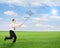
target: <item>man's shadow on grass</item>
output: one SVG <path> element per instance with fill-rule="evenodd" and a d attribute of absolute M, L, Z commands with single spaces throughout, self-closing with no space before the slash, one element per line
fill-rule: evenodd
<path fill-rule="evenodd" d="M 1 43 L 1 48 L 13 48 L 14 47 L 14 43 L 3 43 L 2 45 Z"/>

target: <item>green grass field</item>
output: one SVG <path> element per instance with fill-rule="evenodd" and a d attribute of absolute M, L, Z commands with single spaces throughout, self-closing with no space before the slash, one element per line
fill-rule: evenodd
<path fill-rule="evenodd" d="M 12 44 L 12 40 L 10 40 L 4 41 L 4 36 L 9 36 L 9 32 L 6 32 L 0 31 L 0 48 L 60 48 L 60 32 L 55 32 L 57 31 L 53 32 L 16 32 L 17 38 L 17 40 L 15 44 Z"/>

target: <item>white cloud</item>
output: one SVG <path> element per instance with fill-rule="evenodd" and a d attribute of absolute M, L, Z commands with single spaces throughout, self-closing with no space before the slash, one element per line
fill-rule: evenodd
<path fill-rule="evenodd" d="M 60 0 L 0 0 L 0 3 L 13 4 L 13 5 L 22 6 L 28 6 L 30 4 L 33 6 L 39 6 L 43 5 L 54 6 L 60 6 Z"/>
<path fill-rule="evenodd" d="M 38 18 L 35 17 L 33 18 L 32 19 L 36 21 L 37 19 L 39 22 L 40 18 L 36 17 Z"/>
<path fill-rule="evenodd" d="M 50 16 L 51 19 L 60 20 L 60 16 Z"/>
<path fill-rule="evenodd" d="M 45 25 L 45 27 L 52 28 L 56 27 L 55 26 L 49 25 Z"/>
<path fill-rule="evenodd" d="M 34 6 L 41 6 L 40 2 L 32 2 L 31 5 Z"/>
<path fill-rule="evenodd" d="M 34 17 L 33 16 L 32 21 L 48 21 L 49 17 L 48 19 L 48 15 L 47 17 L 45 16 L 43 17 Z"/>
<path fill-rule="evenodd" d="M 34 23 L 41 23 L 48 24 L 46 23 L 50 24 L 48 23 L 52 22 L 54 23 L 55 22 L 60 20 L 60 16 L 55 16 L 46 14 L 42 14 L 40 15 L 36 16 L 38 17 L 32 17 L 31 19 L 33 24 Z M 52 24 L 52 23 L 51 23 L 51 24 Z"/>
<path fill-rule="evenodd" d="M 35 26 L 40 27 L 44 25 L 39 23 L 37 24 L 35 24 Z"/>
<path fill-rule="evenodd" d="M 0 3 L 4 3 L 9 5 L 10 4 L 20 6 L 27 6 L 28 5 L 28 1 L 26 0 L 0 0 Z"/>
<path fill-rule="evenodd" d="M 42 4 L 44 4 L 50 6 L 60 6 L 59 3 L 60 5 L 60 0 L 42 0 Z"/>
<path fill-rule="evenodd" d="M 50 20 L 50 16 L 47 14 L 39 14 L 41 15 L 37 15 L 36 17 L 31 17 L 31 19 L 33 23 L 42 22 L 49 22 Z"/>
<path fill-rule="evenodd" d="M 38 23 L 34 25 L 37 27 L 48 28 L 52 28 L 56 27 L 48 24 L 46 24 Z"/>
<path fill-rule="evenodd" d="M 6 11 L 3 13 L 9 16 L 17 16 L 18 14 L 12 11 L 8 11 L 10 10 Z"/>
<path fill-rule="evenodd" d="M 56 20 L 54 21 L 60 20 L 60 16 L 55 16 L 57 15 L 52 16 L 54 15 L 44 14 L 42 14 L 37 17 L 32 18 L 33 20 L 38 21 L 45 21 L 50 22 L 48 21 L 53 21 Z M 39 18 L 39 16 L 40 16 L 40 17 Z"/>

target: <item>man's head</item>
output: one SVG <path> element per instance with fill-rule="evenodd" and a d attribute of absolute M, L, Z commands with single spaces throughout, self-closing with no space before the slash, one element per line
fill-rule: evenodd
<path fill-rule="evenodd" d="M 11 19 L 13 20 L 11 21 L 15 23 L 17 21 L 15 19 Z"/>

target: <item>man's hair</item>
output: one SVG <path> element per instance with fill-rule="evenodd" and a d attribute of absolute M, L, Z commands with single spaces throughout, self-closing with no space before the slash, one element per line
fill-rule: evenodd
<path fill-rule="evenodd" d="M 13 22 L 15 19 L 12 19 Z"/>

